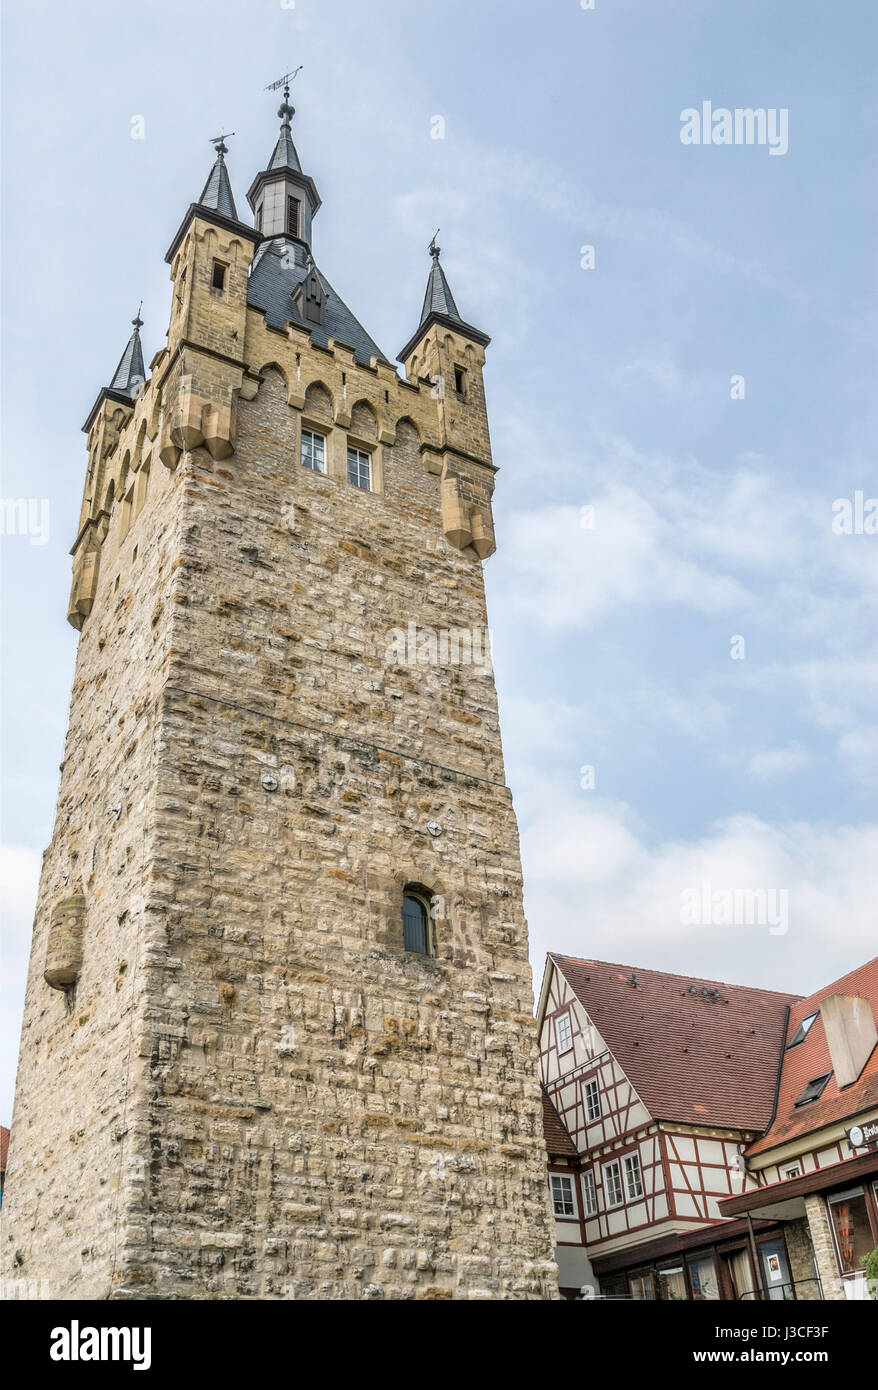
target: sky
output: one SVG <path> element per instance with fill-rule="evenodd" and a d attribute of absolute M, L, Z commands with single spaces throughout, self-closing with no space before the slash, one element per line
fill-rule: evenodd
<path fill-rule="evenodd" d="M 275 144 L 277 98 L 265 85 L 296 66 L 294 140 L 324 199 L 313 236 L 316 261 L 391 360 L 417 325 L 434 228 L 461 315 L 492 335 L 485 375 L 498 483 L 494 503 L 498 550 L 485 567 L 507 773 L 519 820 L 536 986 L 548 950 L 807 994 L 877 953 L 878 545 L 868 501 L 878 496 L 875 460 L 877 12 L 866 0 L 835 7 L 809 0 L 620 0 L 415 4 L 384 0 L 154 0 L 147 6 L 5 0 L 2 9 L 2 498 L 31 500 L 30 521 L 3 534 L 3 937 L 0 1009 L 0 1124 L 9 1120 L 32 915 L 41 856 L 51 835 L 77 637 L 64 618 L 86 459 L 80 425 L 120 357 L 141 298 L 146 362 L 164 344 L 171 297 L 164 251 L 212 165 L 211 136 L 234 130 L 227 161 L 238 206 Z M 705 101 L 717 110 L 763 109 L 787 138 L 770 143 L 684 143 L 680 134 Z"/>

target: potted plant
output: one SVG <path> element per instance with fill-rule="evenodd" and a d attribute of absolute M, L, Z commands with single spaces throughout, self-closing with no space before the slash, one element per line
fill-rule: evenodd
<path fill-rule="evenodd" d="M 878 1301 L 878 1246 L 862 1257 L 860 1262 L 865 1272 L 866 1282 L 870 1297 Z"/>

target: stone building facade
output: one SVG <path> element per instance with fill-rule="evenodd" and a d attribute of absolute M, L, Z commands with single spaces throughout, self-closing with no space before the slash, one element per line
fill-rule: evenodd
<path fill-rule="evenodd" d="M 144 371 L 139 320 L 110 386 L 102 390 L 86 422 L 89 460 L 68 614 L 80 637 L 54 835 L 45 856 L 34 930 L 4 1207 L 2 1272 L 65 1298 L 556 1298 L 517 826 L 503 767 L 495 688 L 483 644 L 486 620 L 482 560 L 494 550 L 491 498 L 494 482 L 482 375 L 487 337 L 459 316 L 435 246 L 421 322 L 401 356 L 405 377 L 379 351 L 312 260 L 310 227 L 321 199 L 297 160 L 287 95 L 276 150 L 248 193 L 256 226 L 238 218 L 221 145 L 204 191 L 185 216 L 168 254 L 173 290 L 168 342 Z M 423 949 L 405 949 L 403 897 L 430 912 Z"/>

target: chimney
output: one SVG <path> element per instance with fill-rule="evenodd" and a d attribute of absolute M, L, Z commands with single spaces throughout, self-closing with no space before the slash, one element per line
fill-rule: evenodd
<path fill-rule="evenodd" d="M 820 1012 L 837 1085 L 840 1089 L 856 1081 L 878 1041 L 878 1033 L 869 1001 L 865 997 L 836 994 L 823 999 L 820 1004 Z"/>

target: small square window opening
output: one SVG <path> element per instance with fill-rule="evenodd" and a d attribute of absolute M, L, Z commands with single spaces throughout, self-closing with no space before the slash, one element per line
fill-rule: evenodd
<path fill-rule="evenodd" d="M 551 1186 L 554 1214 L 558 1216 L 574 1216 L 575 1212 L 572 1179 L 563 1175 L 551 1174 Z"/>

